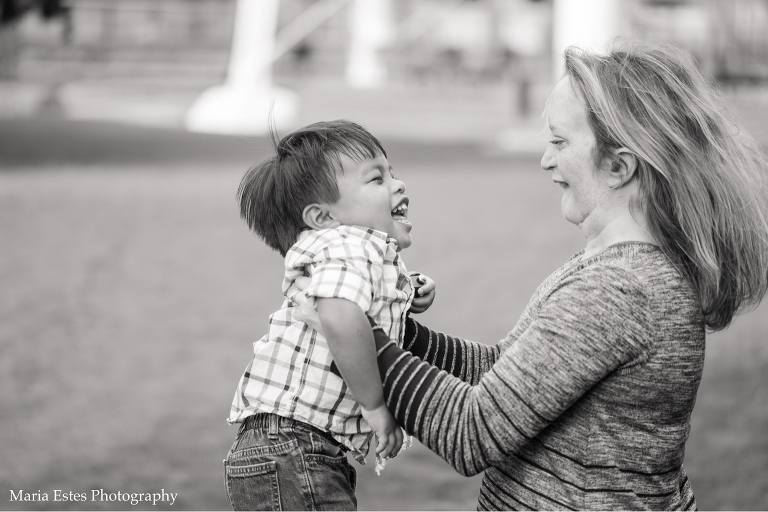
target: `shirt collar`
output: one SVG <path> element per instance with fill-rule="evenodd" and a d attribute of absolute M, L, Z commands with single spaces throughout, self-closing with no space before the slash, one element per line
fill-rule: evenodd
<path fill-rule="evenodd" d="M 398 243 L 396 239 L 387 237 L 387 233 L 371 228 L 353 225 L 342 225 L 336 228 L 340 232 L 347 233 L 357 237 L 368 239 L 370 240 L 384 251 L 388 247 L 397 252 L 398 248 Z M 298 237 L 297 242 L 302 240 L 308 236 L 313 230 L 307 229 L 301 232 Z"/>

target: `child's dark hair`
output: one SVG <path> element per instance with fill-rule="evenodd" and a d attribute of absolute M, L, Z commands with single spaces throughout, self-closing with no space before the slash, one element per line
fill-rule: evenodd
<path fill-rule="evenodd" d="M 380 142 L 359 124 L 343 120 L 311 124 L 288 135 L 279 141 L 274 131 L 270 131 L 275 148 L 275 155 L 250 168 L 241 181 L 237 194 L 242 218 L 267 244 L 284 256 L 297 239 L 301 231 L 308 228 L 303 220 L 303 211 L 306 206 L 313 203 L 333 204 L 340 198 L 335 176 L 343 171 L 339 156 L 343 154 L 357 161 L 387 155 Z"/>

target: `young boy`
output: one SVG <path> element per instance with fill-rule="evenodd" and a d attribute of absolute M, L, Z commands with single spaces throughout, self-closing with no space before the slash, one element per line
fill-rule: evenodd
<path fill-rule="evenodd" d="M 411 223 L 407 220 L 408 200 L 403 183 L 395 178 L 380 142 L 359 125 L 344 120 L 312 124 L 289 135 L 276 144 L 276 155 L 253 167 L 243 178 L 238 193 L 242 218 L 266 243 L 285 257 L 284 306 L 270 317 L 269 334 L 254 344 L 254 356 L 239 383 L 228 422 L 243 424 L 225 462 L 227 490 L 234 509 L 318 509 L 341 510 L 356 509 L 355 470 L 347 463 L 346 450 L 363 464 L 374 432 L 378 438 L 377 461 L 396 455 L 403 443 L 403 433 L 386 406 L 377 365 L 374 341 L 368 317 L 401 344 L 405 317 L 417 294 L 398 252 L 411 245 Z M 324 335 L 296 318 L 295 297 L 300 291 L 295 280 L 310 277 L 304 293 L 314 303 Z M 427 283 L 412 312 L 424 311 L 434 299 L 434 283 Z"/>

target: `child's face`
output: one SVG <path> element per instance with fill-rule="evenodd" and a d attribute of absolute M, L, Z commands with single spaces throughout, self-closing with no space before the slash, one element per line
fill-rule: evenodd
<path fill-rule="evenodd" d="M 331 215 L 343 225 L 356 225 L 374 229 L 387 233 L 388 237 L 396 239 L 400 250 L 411 246 L 411 224 L 407 219 L 407 211 L 409 200 L 405 194 L 405 184 L 394 178 L 390 165 L 383 155 L 358 162 L 342 154 L 340 158 L 344 174 L 337 174 L 337 183 L 340 195 L 339 201 L 329 206 Z"/>

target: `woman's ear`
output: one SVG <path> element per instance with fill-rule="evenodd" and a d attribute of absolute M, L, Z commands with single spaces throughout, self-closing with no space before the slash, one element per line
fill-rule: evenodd
<path fill-rule="evenodd" d="M 612 156 L 612 160 L 610 164 L 609 181 L 611 188 L 621 188 L 632 180 L 636 173 L 638 166 L 638 160 L 637 156 L 626 148 L 623 147 L 616 150 Z"/>
<path fill-rule="evenodd" d="M 314 203 L 306 206 L 303 211 L 302 217 L 305 224 L 312 229 L 318 230 L 338 227 L 341 223 L 333 217 L 330 211 L 330 205 L 323 203 Z"/>

